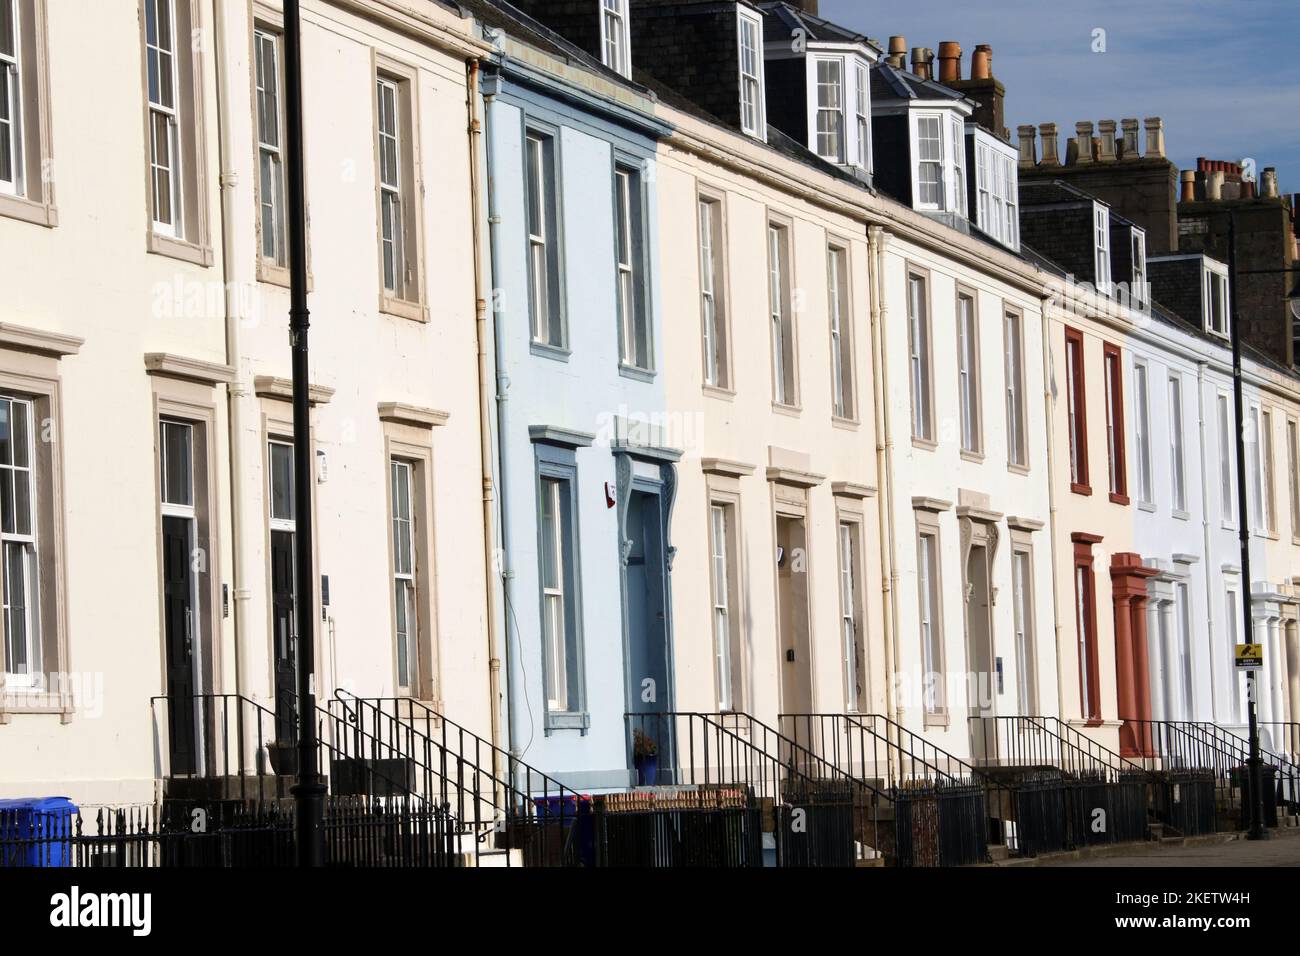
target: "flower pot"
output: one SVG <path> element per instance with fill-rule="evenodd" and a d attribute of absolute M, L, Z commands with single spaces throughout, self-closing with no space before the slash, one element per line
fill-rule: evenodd
<path fill-rule="evenodd" d="M 634 759 L 639 786 L 654 786 L 657 782 L 657 754 L 639 756 Z"/>
<path fill-rule="evenodd" d="M 268 757 L 273 772 L 279 776 L 295 776 L 298 771 L 298 754 L 296 744 L 287 744 L 271 742 L 267 744 Z"/>

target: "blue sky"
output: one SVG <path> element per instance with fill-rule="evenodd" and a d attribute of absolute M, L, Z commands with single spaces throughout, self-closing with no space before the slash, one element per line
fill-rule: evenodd
<path fill-rule="evenodd" d="M 969 73 L 971 52 L 978 43 L 991 44 L 994 74 L 1007 88 L 1006 123 L 1014 138 L 1016 124 L 1055 121 L 1061 130 L 1061 150 L 1076 121 L 1160 116 L 1165 120 L 1167 154 L 1181 168 L 1194 168 L 1197 156 L 1233 161 L 1254 157 L 1258 167 L 1277 166 L 1281 192 L 1300 192 L 1300 0 L 1024 0 L 994 0 L 990 3 L 950 0 L 909 0 L 904 4 L 841 0 L 820 0 L 821 16 L 864 33 L 886 46 L 889 35 L 904 34 L 908 47 L 926 46 L 936 51 L 942 40 L 957 40 L 963 47 L 963 76 Z M 1105 52 L 1092 52 L 1094 29 L 1105 30 Z"/>

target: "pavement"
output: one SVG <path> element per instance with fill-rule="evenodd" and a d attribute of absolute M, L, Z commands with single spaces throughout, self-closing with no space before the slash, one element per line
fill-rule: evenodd
<path fill-rule="evenodd" d="M 1064 854 L 1038 859 L 1038 866 L 1071 867 L 1160 867 L 1183 868 L 1210 867 L 1300 867 L 1300 828 L 1291 827 L 1270 831 L 1270 839 L 1259 841 L 1247 841 L 1239 834 L 1225 835 L 1203 840 L 1189 840 L 1181 844 L 1134 844 L 1128 847 L 1112 847 L 1104 854 Z"/>

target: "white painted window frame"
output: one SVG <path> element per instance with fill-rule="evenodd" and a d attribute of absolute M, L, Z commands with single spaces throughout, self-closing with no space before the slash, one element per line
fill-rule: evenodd
<path fill-rule="evenodd" d="M 742 132 L 762 140 L 766 141 L 763 24 L 761 16 L 743 8 L 737 4 L 738 85 L 740 100 L 739 106 Z M 753 71 L 745 69 L 747 58 L 752 58 Z M 752 45 L 747 43 L 747 30 L 752 30 Z M 749 115 L 752 109 L 752 122 Z"/>

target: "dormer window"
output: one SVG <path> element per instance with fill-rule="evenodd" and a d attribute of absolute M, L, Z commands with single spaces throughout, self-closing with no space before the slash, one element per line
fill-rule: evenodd
<path fill-rule="evenodd" d="M 837 164 L 844 164 L 844 107 L 843 84 L 843 60 L 836 58 L 817 58 L 816 63 L 817 117 L 816 122 L 816 151 L 819 156 Z"/>
<path fill-rule="evenodd" d="M 870 117 L 869 72 L 866 64 L 858 60 L 855 64 L 855 118 L 857 145 L 857 165 L 864 170 L 871 171 L 870 153 Z"/>
<path fill-rule="evenodd" d="M 974 139 L 974 151 L 976 166 L 976 224 L 985 234 L 1012 249 L 1018 249 L 1018 178 L 1017 155 L 1014 149 L 997 138 L 978 128 L 969 128 Z"/>
<path fill-rule="evenodd" d="M 763 69 L 763 57 L 761 49 L 762 24 L 758 17 L 744 10 L 738 9 L 739 78 L 741 105 L 741 128 L 746 134 L 765 139 Z"/>
<path fill-rule="evenodd" d="M 1229 314 L 1229 288 L 1226 267 L 1209 260 L 1203 260 L 1202 277 L 1202 303 L 1205 328 L 1208 333 L 1226 338 L 1230 335 Z"/>
<path fill-rule="evenodd" d="M 965 156 L 962 118 L 944 111 L 916 111 L 912 118 L 912 154 L 914 158 L 914 189 L 915 205 L 918 210 L 951 212 L 966 216 Z"/>
<path fill-rule="evenodd" d="M 1094 203 L 1094 237 L 1095 289 L 1104 294 L 1109 294 L 1111 286 L 1111 265 L 1109 235 L 1110 231 L 1108 207 L 1100 203 Z"/>
<path fill-rule="evenodd" d="M 1146 290 L 1147 280 L 1146 249 L 1145 234 L 1142 230 L 1134 228 L 1131 234 L 1132 287 L 1130 297 L 1131 301 L 1136 304 L 1146 303 L 1149 297 Z"/>
<path fill-rule="evenodd" d="M 601 0 L 603 6 L 601 21 L 602 57 L 604 65 L 623 76 L 629 77 L 631 72 L 630 67 L 629 40 L 627 25 L 627 0 Z"/>

